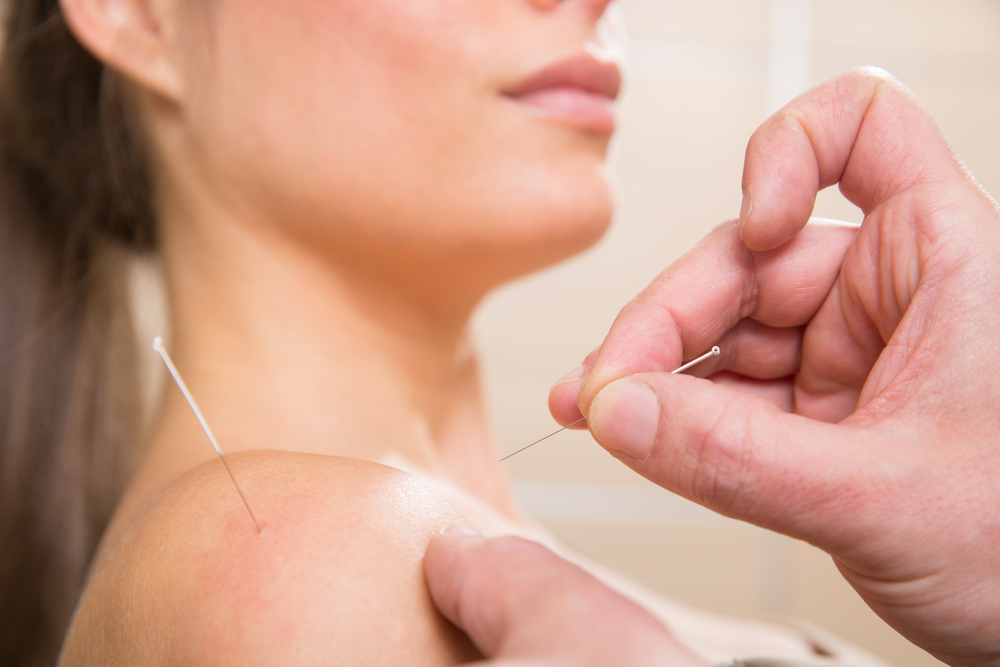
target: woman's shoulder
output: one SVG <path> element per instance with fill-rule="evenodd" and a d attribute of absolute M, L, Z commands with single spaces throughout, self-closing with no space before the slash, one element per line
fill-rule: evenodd
<path fill-rule="evenodd" d="M 446 498 L 411 475 L 369 462 L 288 452 L 247 452 L 226 457 L 262 528 L 259 534 L 221 461 L 208 462 L 177 479 L 145 506 L 91 580 L 74 618 L 60 664 L 316 664 L 454 664 L 475 655 L 468 643 L 433 607 L 423 578 L 422 557 L 430 537 L 447 524 L 466 521 Z"/>

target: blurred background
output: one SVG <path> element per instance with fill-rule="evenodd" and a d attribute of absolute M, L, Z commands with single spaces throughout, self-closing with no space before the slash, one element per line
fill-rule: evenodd
<path fill-rule="evenodd" d="M 630 36 L 630 74 L 621 107 L 621 128 L 612 162 L 619 193 L 619 212 L 613 228 L 598 246 L 576 259 L 502 289 L 479 311 L 476 323 L 495 419 L 507 453 L 555 430 L 546 406 L 549 386 L 576 366 L 603 338 L 619 309 L 659 272 L 722 221 L 739 216 L 743 154 L 751 133 L 775 110 L 810 87 L 854 66 L 878 65 L 898 76 L 936 117 L 955 150 L 989 192 L 1000 193 L 1000 0 L 698 0 L 623 0 Z M 921 667 L 942 664 L 894 635 L 842 580 L 828 557 L 810 546 L 716 516 L 647 483 L 603 452 L 585 432 L 566 432 L 507 462 L 525 507 L 570 545 L 659 591 L 686 602 L 722 611 L 789 615 L 807 619 L 878 654 L 899 667 Z M 834 189 L 821 193 L 815 215 L 860 221 L 863 215 Z"/>

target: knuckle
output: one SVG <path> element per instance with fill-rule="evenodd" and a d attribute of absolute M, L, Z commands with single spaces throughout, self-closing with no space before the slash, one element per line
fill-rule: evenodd
<path fill-rule="evenodd" d="M 858 80 L 864 82 L 868 82 L 873 80 L 877 83 L 888 83 L 894 85 L 899 83 L 897 78 L 884 68 L 876 66 L 860 66 L 850 70 L 845 74 L 845 78 L 852 80 Z"/>

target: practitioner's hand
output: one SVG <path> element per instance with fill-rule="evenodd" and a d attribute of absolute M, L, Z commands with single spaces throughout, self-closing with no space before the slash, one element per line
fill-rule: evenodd
<path fill-rule="evenodd" d="M 649 613 L 609 589 L 582 570 L 535 543 L 512 537 L 489 540 L 477 535 L 451 531 L 432 540 L 425 555 L 425 572 L 432 598 L 442 614 L 467 633 L 479 650 L 494 661 L 490 665 L 530 664 L 536 667 L 574 666 L 578 667 L 614 665 L 688 667 L 705 666 L 673 640 L 665 628 Z"/>
<path fill-rule="evenodd" d="M 746 156 L 742 222 L 722 226 L 666 271 L 621 312 L 600 350 L 589 357 L 583 375 L 556 386 L 549 401 L 554 415 L 564 425 L 586 413 L 594 437 L 615 456 L 647 478 L 719 512 L 808 541 L 831 553 L 845 577 L 880 616 L 911 640 L 952 665 L 1000 664 L 1000 335 L 1000 218 L 996 204 L 961 167 L 930 117 L 904 88 L 880 71 L 851 72 L 806 94 L 767 121 L 751 139 Z M 866 213 L 860 230 L 807 224 L 817 190 L 839 182 L 842 192 Z M 717 382 L 665 372 L 719 344 L 724 352 L 696 370 Z"/>

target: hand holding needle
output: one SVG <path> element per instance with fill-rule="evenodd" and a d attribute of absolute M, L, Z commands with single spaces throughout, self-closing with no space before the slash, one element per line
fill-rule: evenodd
<path fill-rule="evenodd" d="M 712 350 L 672 371 L 672 374 L 677 374 L 685 371 L 701 363 L 709 358 L 721 354 L 721 349 L 716 345 Z M 586 416 L 524 447 L 500 459 L 500 463 L 510 458 L 569 428 L 586 420 Z"/>

